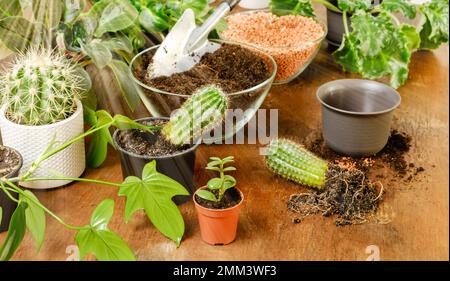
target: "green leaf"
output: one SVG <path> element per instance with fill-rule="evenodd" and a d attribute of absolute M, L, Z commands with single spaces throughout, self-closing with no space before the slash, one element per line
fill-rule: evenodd
<path fill-rule="evenodd" d="M 424 4 L 419 8 L 422 14 L 423 14 L 422 18 L 420 32 L 421 42 L 420 49 L 434 49 L 438 48 L 442 44 L 448 42 L 449 38 L 448 32 L 449 18 L 449 0 L 434 0 L 429 3 Z"/>
<path fill-rule="evenodd" d="M 372 6 L 372 1 L 370 0 L 338 0 L 338 8 L 342 11 L 348 12 L 349 13 L 353 13 L 360 10 L 364 11 L 368 11 Z"/>
<path fill-rule="evenodd" d="M 218 167 L 211 166 L 207 166 L 205 169 L 207 170 L 218 171 L 220 172 L 220 168 Z"/>
<path fill-rule="evenodd" d="M 18 205 L 11 218 L 8 231 L 5 239 L 3 243 L 0 247 L 0 261 L 5 261 L 10 260 L 13 255 L 23 239 L 26 231 L 26 218 L 25 211 L 27 208 L 27 204 L 23 202 Z"/>
<path fill-rule="evenodd" d="M 359 63 L 360 59 L 359 54 L 357 48 L 357 41 L 354 34 L 344 35 L 343 40 L 340 47 L 333 54 L 334 59 L 335 57 L 336 62 L 342 66 L 344 71 L 353 72 L 351 73 L 356 73 L 360 70 Z"/>
<path fill-rule="evenodd" d="M 357 13 L 351 17 L 352 26 L 354 30 L 355 39 L 359 41 L 359 45 L 358 49 L 362 52 L 363 55 L 370 56 L 374 56 L 382 50 L 385 36 L 387 35 L 384 29 L 382 29 L 375 17 L 367 13 Z"/>
<path fill-rule="evenodd" d="M 152 8 L 145 8 L 140 12 L 139 17 L 139 21 L 141 25 L 147 32 L 151 33 L 155 33 L 162 32 L 167 30 L 172 26 L 169 22 L 169 18 L 164 15 L 165 14 L 159 13 Z"/>
<path fill-rule="evenodd" d="M 32 42 L 35 31 L 35 26 L 30 22 L 26 19 L 21 17 L 8 17 L 0 20 L 0 39 L 6 47 L 15 52 L 23 52 L 29 47 Z"/>
<path fill-rule="evenodd" d="M 207 162 L 207 167 L 214 167 L 220 165 L 222 162 L 220 159 L 219 160 L 215 160 L 208 163 Z"/>
<path fill-rule="evenodd" d="M 235 186 L 237 182 L 235 178 L 229 175 L 225 175 L 224 179 L 223 188 L 226 190 L 230 188 Z"/>
<path fill-rule="evenodd" d="M 101 69 L 109 64 L 112 60 L 112 56 L 111 52 L 108 48 L 108 47 L 104 45 L 102 41 L 96 39 L 91 41 L 87 44 L 85 46 L 84 44 L 80 44 L 82 49 L 84 53 L 90 57 L 98 68 Z"/>
<path fill-rule="evenodd" d="M 20 195 L 20 200 L 28 205 L 28 207 L 25 211 L 26 221 L 26 225 L 31 234 L 35 241 L 36 245 L 36 249 L 39 250 L 43 242 L 45 237 L 46 223 L 45 211 L 30 199 L 28 198 L 31 197 L 35 201 L 39 202 L 36 196 L 29 190 L 25 190 L 24 192 L 27 196 Z"/>
<path fill-rule="evenodd" d="M 222 179 L 218 178 L 213 178 L 208 181 L 207 185 L 210 190 L 216 190 L 221 188 L 223 183 Z"/>
<path fill-rule="evenodd" d="M 108 224 L 113 214 L 114 208 L 114 201 L 110 199 L 106 199 L 97 206 L 92 215 L 90 224 L 78 232 L 75 238 L 80 251 L 80 259 L 84 259 L 88 253 L 92 253 L 98 260 L 107 261 L 134 261 L 135 259 L 134 255 L 131 250 L 121 237 L 114 232 L 108 229 Z"/>
<path fill-rule="evenodd" d="M 312 6 L 311 0 L 270 0 L 270 8 L 271 12 L 279 16 L 288 15 L 300 15 L 308 17 L 315 17 L 314 10 Z"/>
<path fill-rule="evenodd" d="M 85 1 L 83 0 L 64 0 L 65 5 L 64 14 L 64 22 L 66 23 L 70 23 L 74 22 L 84 9 Z"/>
<path fill-rule="evenodd" d="M 89 123 L 93 128 L 97 128 L 107 124 L 110 126 L 106 126 L 92 134 L 92 138 L 88 149 L 87 156 L 87 165 L 92 168 L 96 168 L 100 166 L 105 160 L 107 156 L 108 143 L 112 145 L 113 141 L 110 133 L 109 128 L 113 123 L 113 119 L 105 110 L 101 110 L 96 112 L 95 116 L 90 115 Z"/>
<path fill-rule="evenodd" d="M 124 51 L 127 53 L 131 53 L 133 52 L 133 48 L 132 43 L 128 38 L 128 37 L 121 35 L 117 35 L 117 36 L 106 39 L 102 41 L 102 44 L 111 51 Z"/>
<path fill-rule="evenodd" d="M 183 186 L 174 180 L 156 171 L 156 161 L 152 161 L 145 166 L 143 170 L 142 179 L 132 176 L 127 177 L 120 186 L 119 195 L 126 197 L 125 214 L 126 221 L 129 221 L 130 217 L 138 210 L 144 209 L 148 217 L 155 227 L 162 233 L 174 241 L 179 245 L 184 234 L 184 222 L 180 212 L 176 204 L 172 201 L 172 197 L 179 195 L 190 195 Z"/>
<path fill-rule="evenodd" d="M 139 86 L 135 83 L 133 79 L 132 74 L 126 63 L 122 61 L 116 60 L 113 59 L 108 65 L 113 72 L 118 83 L 120 89 L 124 98 L 131 110 L 136 109 L 140 102 L 139 94 L 140 96 L 140 90 Z"/>
<path fill-rule="evenodd" d="M 214 194 L 212 192 L 202 189 L 200 189 L 196 191 L 195 194 L 201 198 L 209 201 L 216 202 L 218 201 Z"/>
<path fill-rule="evenodd" d="M 157 131 L 158 127 L 152 126 L 144 125 L 129 118 L 125 116 L 118 114 L 114 116 L 114 123 L 113 125 L 117 128 L 121 130 L 131 130 L 133 129 L 146 131 L 152 133 L 156 131 Z"/>
<path fill-rule="evenodd" d="M 225 172 L 232 171 L 236 171 L 236 168 L 234 167 L 230 167 L 232 166 L 224 168 L 223 172 L 224 171 Z"/>
<path fill-rule="evenodd" d="M 416 6 L 409 1 L 405 0 L 384 0 L 381 5 L 381 8 L 387 11 L 392 12 L 400 12 L 404 15 L 410 19 L 414 19 L 416 16 Z"/>
<path fill-rule="evenodd" d="M 105 7 L 98 22 L 98 26 L 95 32 L 95 36 L 100 37 L 106 32 L 114 32 L 122 30 L 132 26 L 137 16 L 137 12 L 132 5 L 131 5 L 125 0 L 114 0 Z"/>
<path fill-rule="evenodd" d="M 62 0 L 32 0 L 32 8 L 35 20 L 38 22 L 40 22 L 49 29 L 58 25 L 60 22 L 64 9 L 64 5 Z"/>
<path fill-rule="evenodd" d="M 19 0 L 0 0 L 0 20 L 7 17 L 16 16 L 20 16 L 22 11 L 21 7 L 20 2 Z"/>
<path fill-rule="evenodd" d="M 414 26 L 407 24 L 401 24 L 399 27 L 399 31 L 404 35 L 407 40 L 407 44 L 408 48 L 411 52 L 417 50 L 420 46 L 421 41 L 420 34 L 419 34 Z"/>

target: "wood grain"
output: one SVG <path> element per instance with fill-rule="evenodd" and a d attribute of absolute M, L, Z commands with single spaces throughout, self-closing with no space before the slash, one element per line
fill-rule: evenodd
<path fill-rule="evenodd" d="M 413 136 L 413 147 L 408 157 L 426 169 L 419 180 L 412 183 L 385 184 L 387 193 L 379 211 L 390 222 L 386 224 L 369 224 L 336 228 L 332 219 L 320 217 L 309 218 L 299 224 L 293 224 L 290 220 L 294 217 L 286 208 L 286 201 L 291 194 L 307 190 L 294 184 L 274 176 L 266 169 L 260 156 L 258 145 L 202 145 L 198 151 L 196 165 L 196 183 L 201 187 L 211 175 L 203 169 L 210 156 L 235 156 L 237 171 L 235 176 L 246 198 L 239 222 L 237 241 L 227 246 L 212 247 L 202 242 L 195 211 L 192 201 L 180 207 L 185 220 L 186 232 L 181 246 L 177 249 L 174 243 L 162 236 L 149 222 L 144 213 L 136 214 L 127 225 L 123 220 L 124 199 L 117 196 L 117 188 L 80 183 L 56 190 L 35 192 L 42 203 L 69 223 L 76 225 L 87 224 L 94 207 L 107 197 L 116 200 L 115 214 L 110 224 L 111 229 L 119 233 L 129 244 L 140 260 L 366 260 L 369 255 L 365 250 L 369 245 L 379 246 L 381 260 L 449 260 L 449 140 L 448 136 L 449 90 L 448 66 L 449 54 L 448 46 L 444 46 L 434 52 L 417 52 L 412 56 L 410 80 L 400 89 L 402 104 L 395 114 L 395 127 Z M 300 77 L 288 85 L 273 87 L 262 108 L 279 108 L 279 135 L 299 140 L 320 126 L 319 104 L 315 97 L 315 91 L 322 84 L 331 80 L 358 76 L 343 73 L 332 59 L 325 45 L 316 59 Z M 38 254 L 31 237 L 28 233 L 13 259 L 20 260 L 66 260 L 69 256 L 65 248 L 75 244 L 73 231 L 68 230 L 49 217 L 45 242 Z M 121 182 L 121 169 L 117 154 L 112 149 L 105 165 L 99 169 L 86 171 L 85 177 Z M 5 234 L 0 234 L 0 240 L 5 239 Z"/>

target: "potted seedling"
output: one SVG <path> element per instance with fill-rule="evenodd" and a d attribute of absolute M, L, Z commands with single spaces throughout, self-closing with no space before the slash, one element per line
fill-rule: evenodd
<path fill-rule="evenodd" d="M 137 175 L 141 174 L 143 167 L 149 162 L 156 160 L 160 171 L 183 184 L 188 191 L 192 194 L 196 150 L 201 141 L 202 135 L 208 132 L 216 126 L 221 124 L 228 106 L 228 98 L 220 89 L 214 86 L 208 86 L 197 91 L 169 118 L 154 117 L 136 120 L 142 124 L 160 126 L 161 130 L 151 134 L 141 130 L 117 130 L 114 134 L 114 142 L 120 154 L 123 176 Z M 184 200 L 179 198 L 176 203 L 180 203 Z"/>
<path fill-rule="evenodd" d="M 270 5 L 272 13 L 279 15 L 291 14 L 316 17 L 312 3 L 318 3 L 324 5 L 328 10 L 328 37 L 331 42 L 340 47 L 333 54 L 334 59 L 341 65 L 344 71 L 361 74 L 364 78 L 375 79 L 390 75 L 390 84 L 394 89 L 402 86 L 408 78 L 410 60 L 413 52 L 423 49 L 430 50 L 438 48 L 442 44 L 448 42 L 448 18 L 449 4 L 448 0 L 432 0 L 424 2 L 418 5 L 406 0 L 359 0 L 355 1 L 345 0 L 330 1 L 326 0 L 272 0 Z M 415 26 L 402 21 L 399 14 L 408 19 L 413 20 L 420 17 L 419 25 Z"/>
<path fill-rule="evenodd" d="M 205 187 L 202 187 L 196 191 L 193 197 L 199 221 L 202 239 L 207 243 L 213 245 L 225 245 L 235 241 L 239 215 L 244 197 L 241 191 L 236 188 L 236 182 L 235 178 L 224 173 L 237 170 L 231 166 L 227 166 L 227 164 L 234 162 L 234 157 L 230 156 L 223 159 L 216 157 L 210 157 L 211 162 L 207 164 L 206 170 L 211 170 L 219 173 L 219 178 L 210 179 Z"/>
<path fill-rule="evenodd" d="M 22 157 L 18 151 L 12 148 L 0 145 L 0 178 L 4 178 L 9 179 L 17 176 L 22 165 Z M 12 214 L 13 214 L 17 206 L 17 202 L 18 198 L 17 194 L 9 192 L 8 193 L 0 191 L 0 233 L 8 229 Z"/>
<path fill-rule="evenodd" d="M 30 169 L 32 163 L 47 146 L 59 142 L 64 142 L 84 132 L 83 107 L 80 100 L 84 91 L 84 78 L 78 71 L 77 65 L 59 53 L 46 49 L 31 48 L 25 53 L 19 54 L 0 80 L 1 106 L 0 115 L 0 128 L 4 145 L 17 149 L 23 156 L 23 164 L 22 171 Z M 36 175 L 44 177 L 53 174 L 60 174 L 70 177 L 79 177 L 85 169 L 85 160 L 84 141 L 81 140 L 69 148 L 42 163 L 42 169 L 36 171 Z M 23 183 L 24 187 L 41 189 L 58 187 L 71 182 L 67 181 L 45 181 L 29 183 Z"/>

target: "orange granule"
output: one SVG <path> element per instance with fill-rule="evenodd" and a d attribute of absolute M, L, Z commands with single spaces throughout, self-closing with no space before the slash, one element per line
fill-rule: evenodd
<path fill-rule="evenodd" d="M 229 17 L 227 22 L 229 27 L 221 34 L 224 39 L 256 45 L 271 54 L 274 58 L 278 65 L 277 81 L 283 81 L 287 80 L 299 72 L 307 65 L 317 49 L 320 45 L 320 40 L 324 35 L 324 30 L 322 26 L 313 19 L 307 17 L 290 15 L 286 16 L 277 16 L 267 12 L 256 12 L 258 13 L 240 14 L 236 14 Z"/>

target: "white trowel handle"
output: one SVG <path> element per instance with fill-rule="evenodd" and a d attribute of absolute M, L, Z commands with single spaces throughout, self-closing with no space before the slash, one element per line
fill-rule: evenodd
<path fill-rule="evenodd" d="M 228 14 L 241 0 L 226 0 L 219 4 L 216 8 L 213 14 L 199 27 L 194 31 L 191 37 L 192 41 L 187 45 L 188 49 L 194 49 L 201 43 L 206 40 L 209 33 L 213 30 L 220 20 Z"/>

